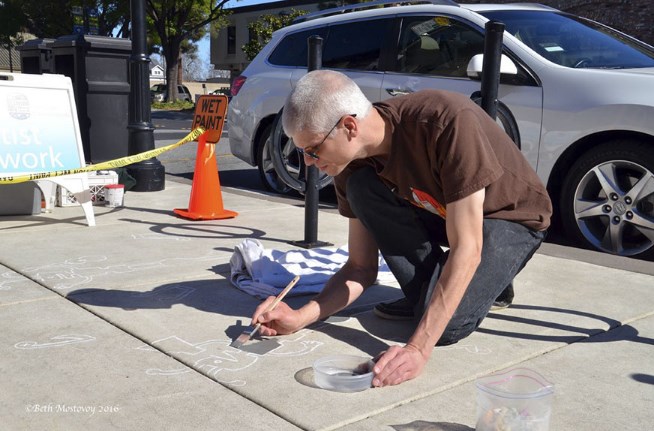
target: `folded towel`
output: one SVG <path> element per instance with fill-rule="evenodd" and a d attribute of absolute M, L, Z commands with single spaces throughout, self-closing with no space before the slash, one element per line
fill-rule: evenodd
<path fill-rule="evenodd" d="M 279 294 L 295 275 L 301 275 L 300 280 L 287 296 L 320 293 L 329 278 L 341 268 L 348 258 L 348 252 L 346 247 L 334 248 L 323 248 L 294 250 L 285 252 L 274 250 L 265 250 L 261 243 L 255 239 L 246 239 L 236 246 L 230 261 L 231 279 L 232 284 L 247 293 L 262 299 Z M 396 279 L 380 255 L 377 283 L 392 282 Z"/>

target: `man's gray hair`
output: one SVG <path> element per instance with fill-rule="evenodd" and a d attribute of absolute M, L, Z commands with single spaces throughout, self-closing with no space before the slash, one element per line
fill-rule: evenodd
<path fill-rule="evenodd" d="M 357 118 L 364 118 L 373 106 L 355 82 L 342 73 L 328 70 L 317 70 L 309 73 L 300 79 L 288 97 L 283 110 L 282 123 L 285 133 L 289 136 L 294 136 L 297 132 L 304 131 L 315 133 L 327 133 L 342 116 L 356 114 Z"/>

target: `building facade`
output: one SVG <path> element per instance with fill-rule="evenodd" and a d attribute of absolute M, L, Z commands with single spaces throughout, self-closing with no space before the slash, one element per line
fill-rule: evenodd
<path fill-rule="evenodd" d="M 165 72 L 164 68 L 153 60 L 149 64 L 149 78 L 150 86 L 157 84 L 161 84 L 165 83 Z"/>
<path fill-rule="evenodd" d="M 16 38 L 16 46 L 14 46 L 9 49 L 4 43 L 0 44 L 0 72 L 6 72 L 21 73 L 21 55 L 18 47 L 27 41 L 35 39 L 34 35 L 27 33 L 19 33 Z"/>
<path fill-rule="evenodd" d="M 289 13 L 292 9 L 312 12 L 325 8 L 326 4 L 336 5 L 337 1 L 293 0 L 287 0 L 256 5 L 233 8 L 229 20 L 230 24 L 216 33 L 212 31 L 210 46 L 210 60 L 216 70 L 227 70 L 231 72 L 232 79 L 243 71 L 249 62 L 241 47 L 250 40 L 248 25 L 252 22 L 257 21 L 261 15 Z M 603 23 L 639 39 L 654 46 L 654 26 L 652 22 L 654 15 L 654 3 L 650 0 L 540 0 L 539 3 Z M 515 3 L 517 0 L 463 0 L 458 3 Z"/>
<path fill-rule="evenodd" d="M 249 24 L 258 20 L 261 15 L 280 14 L 289 13 L 293 10 L 304 10 L 310 12 L 317 11 L 319 2 L 314 0 L 286 0 L 256 5 L 231 8 L 232 13 L 229 17 L 229 26 L 220 29 L 217 33 L 212 31 L 210 42 L 210 61 L 216 70 L 230 70 L 232 79 L 243 71 L 249 62 L 241 47 L 250 41 Z"/>
<path fill-rule="evenodd" d="M 20 55 L 19 51 L 15 47 L 10 50 L 3 46 L 0 46 L 0 72 L 12 72 L 17 73 L 21 71 Z"/>

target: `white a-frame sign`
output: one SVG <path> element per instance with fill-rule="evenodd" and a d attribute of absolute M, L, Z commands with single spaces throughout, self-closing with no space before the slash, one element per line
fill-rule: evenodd
<path fill-rule="evenodd" d="M 62 75 L 47 74 L 43 75 L 0 73 L 0 177 L 5 177 L 81 168 L 85 166 L 85 162 L 73 90 L 70 78 Z M 95 222 L 87 173 L 76 174 L 36 180 L 49 203 L 53 193 L 53 184 L 59 184 L 73 194 L 83 208 L 88 226 L 94 226 Z"/>

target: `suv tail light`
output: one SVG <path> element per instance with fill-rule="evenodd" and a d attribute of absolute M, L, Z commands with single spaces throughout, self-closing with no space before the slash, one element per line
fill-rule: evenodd
<path fill-rule="evenodd" d="M 231 93 L 232 97 L 236 96 L 245 82 L 247 78 L 245 76 L 241 75 L 235 78 L 231 86 Z"/>

